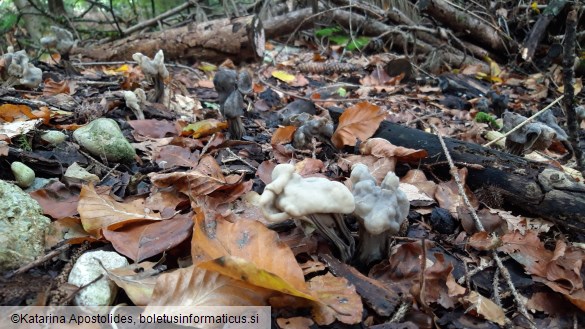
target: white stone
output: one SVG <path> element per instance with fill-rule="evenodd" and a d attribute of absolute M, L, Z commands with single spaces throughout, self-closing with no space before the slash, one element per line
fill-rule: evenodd
<path fill-rule="evenodd" d="M 87 252 L 78 258 L 69 276 L 68 283 L 81 287 L 95 280 L 98 276 L 103 274 L 102 278 L 83 289 L 74 297 L 74 305 L 81 306 L 107 306 L 112 304 L 117 292 L 117 285 L 109 279 L 106 272 L 103 267 L 107 269 L 112 269 L 126 266 L 129 264 L 126 258 L 115 252 L 111 252 L 98 250 Z"/>
<path fill-rule="evenodd" d="M 98 176 L 94 174 L 90 173 L 85 169 L 77 164 L 77 162 L 75 162 L 70 166 L 68 167 L 64 175 L 65 179 L 66 178 L 76 179 L 87 183 L 88 182 L 98 183 L 100 180 Z"/>

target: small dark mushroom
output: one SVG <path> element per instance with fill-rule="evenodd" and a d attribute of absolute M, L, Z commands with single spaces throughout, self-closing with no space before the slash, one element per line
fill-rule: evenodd
<path fill-rule="evenodd" d="M 228 131 L 232 139 L 242 139 L 245 131 L 241 116 L 244 114 L 244 107 L 245 107 L 242 95 L 238 90 L 233 90 L 227 98 L 223 104 L 223 114 L 226 119 L 228 123 Z"/>

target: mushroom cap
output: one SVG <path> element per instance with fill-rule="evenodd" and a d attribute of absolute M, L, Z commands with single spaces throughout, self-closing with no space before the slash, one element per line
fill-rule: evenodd
<path fill-rule="evenodd" d="M 325 213 L 342 213 L 346 214 L 354 211 L 355 207 L 353 195 L 342 183 L 337 182 L 321 177 L 307 177 L 305 178 L 294 172 L 294 166 L 290 164 L 280 164 L 275 167 L 272 174 L 273 181 L 267 185 L 260 199 L 262 210 L 266 218 L 273 221 L 282 221 L 291 218 L 298 218 L 312 214 Z"/>
<path fill-rule="evenodd" d="M 544 123 L 540 122 L 531 122 L 526 124 L 519 129 L 508 135 L 506 139 L 506 147 L 509 152 L 516 155 L 520 155 L 527 151 L 536 150 L 542 150 L 548 148 L 556 137 L 556 131 Z M 507 132 L 511 130 L 526 120 L 527 118 L 519 114 L 512 112 L 505 112 L 503 115 L 503 130 Z"/>
<path fill-rule="evenodd" d="M 152 60 L 148 57 L 139 52 L 132 55 L 132 58 L 138 63 L 141 68 L 143 73 L 148 76 L 152 78 L 158 76 L 163 79 L 169 78 L 169 73 L 164 64 L 164 54 L 162 50 L 159 50 L 155 55 Z"/>
<path fill-rule="evenodd" d="M 237 83 L 237 87 L 240 92 L 247 95 L 251 94 L 253 90 L 253 85 L 252 78 L 250 74 L 247 70 L 241 70 L 238 76 Z"/>
<path fill-rule="evenodd" d="M 222 105 L 223 109 L 223 114 L 226 119 L 233 119 L 242 116 L 244 113 L 244 106 L 245 108 L 243 97 L 241 93 L 237 90 L 233 90 L 230 94 Z"/>
<path fill-rule="evenodd" d="M 392 234 L 398 233 L 401 225 L 408 215 L 410 205 L 406 194 L 398 188 L 399 182 L 398 178 L 394 172 L 388 172 L 381 185 L 377 186 L 375 181 L 368 171 L 366 166 L 362 164 L 358 164 L 353 167 L 351 175 L 351 179 L 353 183 L 353 193 L 355 201 L 355 209 L 354 213 L 369 233 L 375 235 L 388 231 Z"/>
<path fill-rule="evenodd" d="M 228 97 L 236 88 L 236 84 L 237 76 L 234 70 L 220 68 L 220 69 L 215 75 L 213 79 L 213 83 L 216 90 L 218 94 L 218 100 L 221 107 Z"/>

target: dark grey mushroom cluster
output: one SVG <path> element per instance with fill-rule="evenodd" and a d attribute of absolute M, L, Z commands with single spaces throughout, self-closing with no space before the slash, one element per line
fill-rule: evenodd
<path fill-rule="evenodd" d="M 238 73 L 235 70 L 221 68 L 215 75 L 213 80 L 214 86 L 218 94 L 218 99 L 222 116 L 227 120 L 230 138 L 235 139 L 242 139 L 245 131 L 241 116 L 244 115 L 245 104 L 244 103 L 244 95 L 251 95 L 253 85 L 252 78 L 248 71 L 243 70 Z"/>
<path fill-rule="evenodd" d="M 314 104 L 308 101 L 299 99 L 292 102 L 279 112 L 279 118 L 282 125 L 293 126 L 297 127 L 293 139 L 293 146 L 298 149 L 307 149 L 311 147 L 313 138 L 322 142 L 329 143 L 334 131 L 334 126 L 330 118 L 317 116 Z"/>
<path fill-rule="evenodd" d="M 519 129 L 510 134 L 506 139 L 506 150 L 510 153 L 516 155 L 521 155 L 535 151 L 542 151 L 548 148 L 554 140 L 562 142 L 572 155 L 572 148 L 568 142 L 568 137 L 566 133 L 558 124 L 550 109 L 537 116 L 535 121 L 526 124 Z M 507 132 L 513 129 L 520 124 L 527 120 L 527 118 L 517 113 L 507 111 L 502 115 L 503 123 L 503 131 Z"/>

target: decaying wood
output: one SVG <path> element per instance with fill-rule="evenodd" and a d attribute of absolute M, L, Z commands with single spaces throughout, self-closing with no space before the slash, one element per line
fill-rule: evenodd
<path fill-rule="evenodd" d="M 585 184 L 574 182 L 562 172 L 549 165 L 532 161 L 506 153 L 450 138 L 444 138 L 454 162 L 470 164 L 467 185 L 476 190 L 481 188 L 495 190 L 503 196 L 505 205 L 554 222 L 560 226 L 585 232 Z M 445 156 L 437 136 L 423 131 L 384 121 L 374 136 L 386 139 L 395 145 L 416 149 L 426 149 L 430 157 L 422 160 L 422 164 L 432 165 L 446 160 Z M 331 110 L 330 114 L 336 121 L 342 111 Z M 484 169 L 477 169 L 477 165 Z"/>
<path fill-rule="evenodd" d="M 444 29 L 435 28 L 419 25 L 395 7 L 385 11 L 362 0 L 332 0 L 331 2 L 338 5 L 343 6 L 352 4 L 357 6 L 357 10 L 367 15 L 373 14 L 382 18 L 387 17 L 393 23 L 397 25 L 396 27 L 415 34 L 417 39 L 421 40 L 435 47 L 439 47 L 446 48 L 448 52 L 461 56 L 466 52 L 478 59 L 482 60 L 487 56 L 498 61 L 498 56 L 472 43 L 461 40 L 452 40 L 449 45 L 446 42 L 453 38 L 454 34 L 445 35 Z"/>
<path fill-rule="evenodd" d="M 507 45 L 501 37 L 497 30 L 476 17 L 467 12 L 458 9 L 446 1 L 442 0 L 422 0 L 418 2 L 418 8 L 429 15 L 460 33 L 465 33 L 469 38 L 494 50 L 503 52 L 509 49 L 511 45 Z"/>
<path fill-rule="evenodd" d="M 200 60 L 216 62 L 230 58 L 236 62 L 259 58 L 264 50 L 264 31 L 260 21 L 251 16 L 246 16 L 233 19 L 220 19 L 198 24 L 194 23 L 177 28 L 156 32 L 134 35 L 118 40 L 90 48 L 73 48 L 71 55 L 81 55 L 86 59 L 97 61 L 129 60 L 135 52 L 140 52 L 151 57 L 160 49 L 164 50 L 166 60 L 187 60 L 191 61 Z"/>
<path fill-rule="evenodd" d="M 378 36 L 389 32 L 393 32 L 390 37 L 396 49 L 403 51 L 408 54 L 409 45 L 412 41 L 408 37 L 406 33 L 386 24 L 377 21 L 373 21 L 362 15 L 342 10 L 336 10 L 332 12 L 331 17 L 341 25 L 347 28 L 351 26 L 361 26 L 364 34 L 371 36 Z M 487 70 L 487 65 L 471 56 L 466 56 L 460 53 L 448 52 L 427 43 L 421 40 L 416 40 L 415 51 L 416 55 L 422 55 L 426 57 L 433 56 L 438 63 L 444 63 L 448 65 L 458 67 L 464 64 L 470 64 L 482 66 Z"/>
<path fill-rule="evenodd" d="M 522 57 L 525 61 L 531 61 L 534 55 L 536 49 L 542 39 L 544 38 L 546 30 L 552 20 L 565 6 L 569 2 L 566 0 L 554 0 L 549 3 L 547 7 L 544 11 L 542 15 L 540 15 L 537 21 L 533 26 L 520 53 Z"/>
<path fill-rule="evenodd" d="M 271 38 L 290 34 L 290 33 L 296 29 L 301 30 L 312 28 L 314 19 L 310 18 L 312 14 L 312 8 L 306 8 L 275 17 L 264 22 L 265 33 L 267 38 Z"/>

